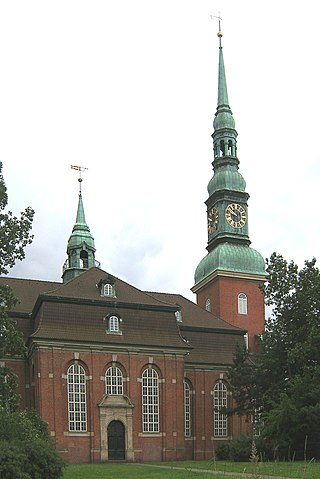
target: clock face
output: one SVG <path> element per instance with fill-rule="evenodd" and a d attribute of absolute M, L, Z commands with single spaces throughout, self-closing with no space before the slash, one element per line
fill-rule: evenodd
<path fill-rule="evenodd" d="M 218 210 L 214 207 L 208 211 L 208 233 L 210 234 L 214 233 L 217 229 L 217 227 L 219 219 Z"/>
<path fill-rule="evenodd" d="M 230 203 L 226 208 L 225 212 L 225 216 L 226 220 L 231 227 L 236 228 L 241 228 L 245 225 L 247 220 L 247 216 L 246 211 L 244 207 L 236 203 Z"/>

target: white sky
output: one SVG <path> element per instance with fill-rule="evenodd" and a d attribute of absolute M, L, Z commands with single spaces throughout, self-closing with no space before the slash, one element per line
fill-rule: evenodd
<path fill-rule="evenodd" d="M 236 122 L 240 170 L 246 181 L 249 195 L 249 229 L 252 246 L 265 257 L 276 251 L 299 263 L 318 255 L 320 234 L 319 195 L 320 178 L 319 119 L 320 90 L 319 23 L 320 6 L 313 0 L 297 1 L 212 0 L 32 1 L 0 1 L 0 158 L 9 196 L 9 209 L 17 213 L 29 205 L 35 209 L 34 242 L 27 250 L 26 259 L 12 270 L 11 276 L 59 280 L 68 238 L 74 224 L 78 199 L 77 173 L 70 169 L 71 164 L 84 166 L 83 197 L 87 222 L 95 238 L 96 256 L 103 268 L 142 289 L 176 292 L 191 298 L 194 270 L 207 251 L 206 213 L 207 185 L 212 175 L 212 126 L 217 100 L 218 50 L 218 24 L 209 17 L 221 11 L 224 53 L 230 105 Z"/>

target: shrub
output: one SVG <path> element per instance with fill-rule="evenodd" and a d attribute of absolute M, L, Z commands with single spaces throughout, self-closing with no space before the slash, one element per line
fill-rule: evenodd
<path fill-rule="evenodd" d="M 248 435 L 241 435 L 229 442 L 224 441 L 219 443 L 215 449 L 215 454 L 217 459 L 222 460 L 231 460 L 237 462 L 245 462 L 249 461 L 252 453 L 253 441 L 254 439 L 255 449 L 255 453 L 258 459 L 261 460 L 272 458 L 272 452 L 262 437 L 257 437 L 253 439 L 253 437 Z"/>
<path fill-rule="evenodd" d="M 27 457 L 26 470 L 32 479 L 59 479 L 62 475 L 65 464 L 60 458 L 49 442 L 37 439 L 35 441 L 25 444 L 25 452 Z"/>
<path fill-rule="evenodd" d="M 9 413 L 4 411 L 0 411 L 0 435 L 1 439 L 0 448 L 0 479 L 58 479 L 62 476 L 64 463 L 58 455 L 50 438 L 47 424 L 34 412 Z"/>
<path fill-rule="evenodd" d="M 244 462 L 249 461 L 250 456 L 252 447 L 252 442 L 253 440 L 251 436 L 241 435 L 236 438 L 230 442 L 230 459 L 236 462 Z"/>
<path fill-rule="evenodd" d="M 22 451 L 18 444 L 12 442 L 2 441 L 0 443 L 0 475 L 1 479 L 31 479 L 31 476 L 25 472 L 25 468 L 27 461 L 27 457 L 24 451 Z"/>
<path fill-rule="evenodd" d="M 226 441 L 224 441 L 218 443 L 215 449 L 215 453 L 216 459 L 221 460 L 229 460 L 230 458 L 230 442 Z"/>

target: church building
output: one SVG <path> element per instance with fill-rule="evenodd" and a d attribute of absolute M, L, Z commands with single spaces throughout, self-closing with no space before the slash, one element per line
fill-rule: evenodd
<path fill-rule="evenodd" d="M 22 408 L 34 408 L 47 423 L 59 453 L 68 463 L 82 463 L 116 461 L 159 461 L 197 459 L 211 459 L 218 443 L 229 440 L 250 430 L 250 424 L 237 416 L 229 418 L 218 409 L 233 404 L 227 377 L 237 343 L 246 344 L 250 351 L 256 351 L 255 337 L 264 329 L 264 300 L 260 287 L 265 278 L 264 260 L 258 252 L 251 248 L 248 230 L 248 197 L 245 182 L 238 169 L 237 138 L 233 116 L 229 105 L 221 39 L 219 31 L 219 63 L 218 104 L 213 125 L 213 175 L 208 184 L 207 214 L 208 230 L 207 254 L 196 267 L 192 290 L 196 295 L 196 304 L 178 294 L 143 291 L 102 269 L 95 257 L 95 243 L 85 217 L 80 177 L 79 200 L 75 223 L 67 245 L 67 260 L 63 267 L 62 282 L 57 282 L 1 277 L 0 283 L 11 287 L 20 302 L 10 313 L 25 336 L 27 351 L 26 357 L 0 358 L 1 364 L 10 367 L 18 376 Z"/>

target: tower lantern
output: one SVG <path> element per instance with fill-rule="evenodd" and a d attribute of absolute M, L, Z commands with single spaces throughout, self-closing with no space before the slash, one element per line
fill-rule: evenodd
<path fill-rule="evenodd" d="M 78 180 L 79 184 L 79 196 L 76 221 L 68 241 L 67 248 L 67 259 L 64 264 L 62 278 L 64 283 L 66 283 L 86 270 L 96 265 L 95 256 L 95 251 L 94 239 L 86 222 L 84 211 L 81 186 L 82 184 L 82 180 L 81 173 L 88 169 L 83 167 L 71 165 L 72 169 L 79 171 L 79 176 Z"/>

